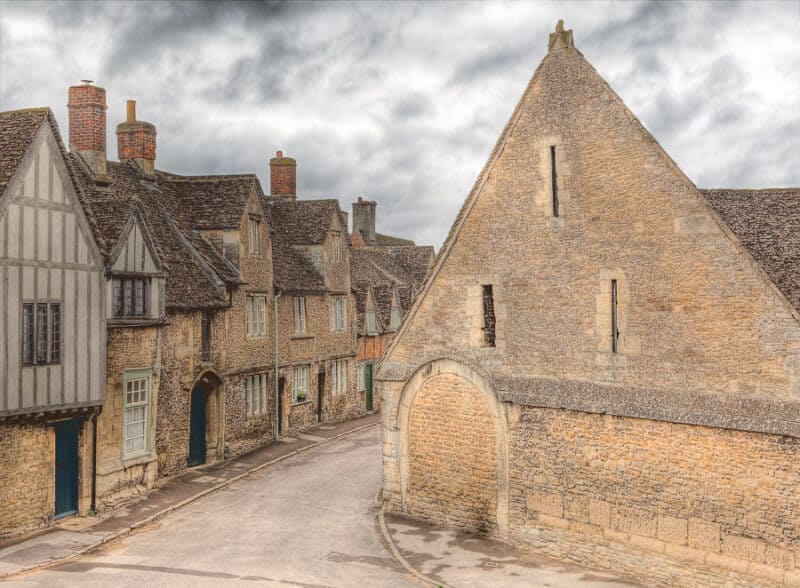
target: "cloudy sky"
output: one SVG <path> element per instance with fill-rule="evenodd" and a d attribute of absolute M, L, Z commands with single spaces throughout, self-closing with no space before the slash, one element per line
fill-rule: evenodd
<path fill-rule="evenodd" d="M 257 173 L 268 190 L 268 159 L 278 148 L 297 159 L 300 197 L 336 196 L 346 210 L 357 195 L 378 201 L 378 231 L 414 237 L 418 242 L 439 246 L 536 65 L 545 56 L 548 35 L 560 17 L 573 30 L 576 45 L 699 187 L 766 187 L 800 184 L 800 1 L 649 3 L 624 2 L 316 3 L 86 2 L 0 2 L 0 107 L 4 110 L 48 105 L 54 110 L 63 132 L 67 131 L 66 88 L 87 78 L 108 89 L 109 150 L 116 159 L 115 125 L 124 119 L 125 99 L 137 99 L 137 117 L 158 125 L 158 168 L 179 173 Z"/>

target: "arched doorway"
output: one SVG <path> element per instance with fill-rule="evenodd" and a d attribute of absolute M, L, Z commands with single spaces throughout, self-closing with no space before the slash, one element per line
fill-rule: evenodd
<path fill-rule="evenodd" d="M 224 419 L 221 413 L 224 408 L 224 404 L 221 400 L 222 390 L 222 381 L 213 371 L 207 371 L 198 378 L 191 390 L 189 406 L 189 438 L 187 463 L 189 467 L 207 463 L 212 463 L 222 459 L 223 436 L 224 432 L 223 427 Z"/>
<path fill-rule="evenodd" d="M 470 367 L 452 360 L 441 359 L 422 367 L 405 383 L 398 409 L 398 420 L 401 448 L 400 472 L 403 509 L 411 515 L 438 523 L 502 537 L 508 532 L 508 503 L 507 422 L 506 414 L 489 379 Z"/>

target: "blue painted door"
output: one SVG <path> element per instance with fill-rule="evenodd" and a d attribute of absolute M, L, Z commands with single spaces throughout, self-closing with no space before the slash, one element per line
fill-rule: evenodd
<path fill-rule="evenodd" d="M 55 517 L 59 518 L 76 512 L 78 508 L 78 437 L 81 421 L 80 419 L 72 419 L 51 424 L 55 431 Z"/>
<path fill-rule="evenodd" d="M 190 420 L 189 445 L 189 454 L 187 462 L 187 466 L 192 466 L 205 463 L 206 459 L 206 441 L 205 437 L 206 423 L 206 396 L 204 390 L 198 388 L 194 388 L 191 397 Z"/>

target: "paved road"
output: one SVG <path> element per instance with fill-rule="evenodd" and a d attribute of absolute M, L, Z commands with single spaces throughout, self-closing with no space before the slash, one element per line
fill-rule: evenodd
<path fill-rule="evenodd" d="M 152 587 L 165 586 L 253 586 L 314 588 L 359 587 L 421 588 L 384 547 L 375 520 L 377 509 L 373 501 L 381 481 L 380 430 L 377 425 L 301 453 L 205 497 L 164 517 L 157 523 L 89 555 L 9 582 L 10 586 Z M 605 587 L 622 585 L 624 581 L 602 574 L 527 557 L 503 545 L 425 526 L 404 519 L 390 518 L 386 520 L 400 551 L 413 566 L 441 582 L 459 588 L 560 586 Z"/>
<path fill-rule="evenodd" d="M 380 430 L 377 426 L 298 455 L 164 517 L 159 523 L 89 556 L 12 581 L 11 586 L 48 586 L 63 585 L 131 587 L 174 586 L 263 586 L 313 588 L 363 586 L 376 587 L 419 588 L 380 543 L 376 527 L 374 498 L 381 481 Z"/>

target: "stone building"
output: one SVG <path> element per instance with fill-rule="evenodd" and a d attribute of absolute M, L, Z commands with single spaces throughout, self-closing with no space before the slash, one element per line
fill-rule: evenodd
<path fill-rule="evenodd" d="M 103 284 L 103 242 L 93 238 L 94 219 L 85 208 L 75 169 L 64 147 L 52 112 L 45 108 L 0 113 L 0 465 L 0 539 L 48 525 L 56 518 L 90 510 L 95 504 L 92 450 L 97 414 L 104 400 L 106 302 Z"/>
<path fill-rule="evenodd" d="M 365 414 L 364 392 L 356 390 L 354 306 L 350 277 L 350 241 L 346 220 L 335 199 L 299 200 L 296 195 L 296 161 L 279 152 L 271 161 L 271 195 L 264 198 L 273 231 L 273 263 L 275 270 L 275 302 L 279 351 L 274 359 L 279 376 L 277 394 L 279 398 L 281 431 L 300 431 L 321 422 L 335 422 Z"/>
<path fill-rule="evenodd" d="M 415 294 L 422 284 L 434 257 L 433 246 L 416 246 L 413 241 L 376 233 L 375 228 L 377 202 L 363 200 L 360 196 L 352 206 L 352 226 L 351 279 L 355 295 L 357 346 L 357 388 L 365 391 L 368 411 L 377 410 L 379 399 L 373 394 L 373 379 L 375 367 L 411 307 Z"/>
<path fill-rule="evenodd" d="M 647 581 L 673 585 L 800 585 L 800 189 L 705 191 L 694 186 L 574 46 L 572 34 L 559 25 L 549 40 L 549 50 L 533 76 L 463 206 L 406 321 L 385 354 L 377 375 L 384 422 L 384 496 L 388 510 L 491 535 L 554 557 L 605 567 Z"/>

